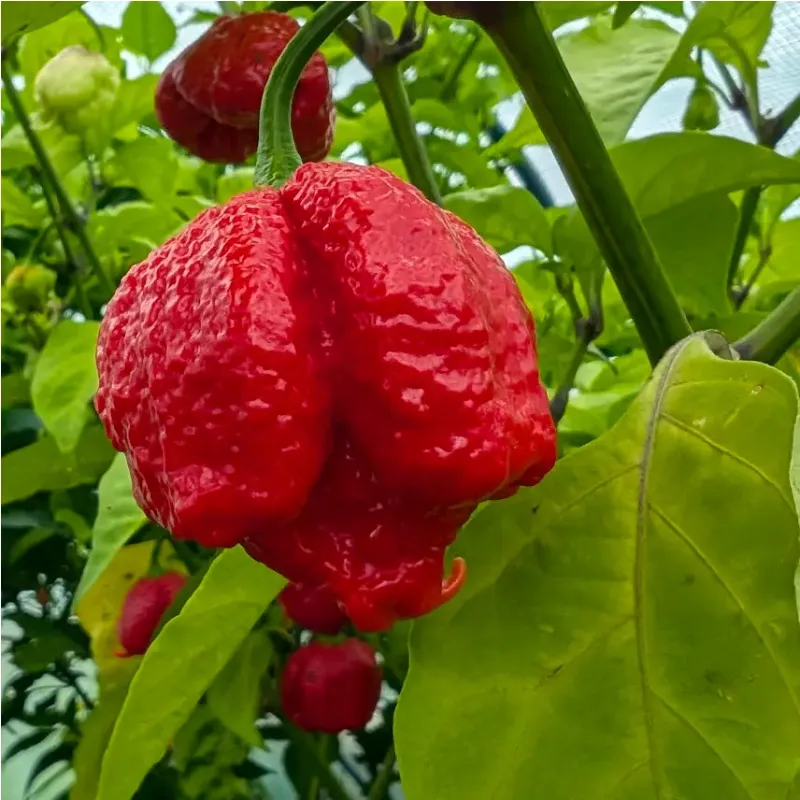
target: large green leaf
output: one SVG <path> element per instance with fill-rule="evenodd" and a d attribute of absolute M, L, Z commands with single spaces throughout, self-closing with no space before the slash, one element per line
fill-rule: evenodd
<path fill-rule="evenodd" d="M 660 134 L 620 145 L 611 150 L 612 158 L 640 214 L 647 216 L 659 213 L 694 198 L 723 191 L 730 192 L 756 185 L 789 184 L 800 182 L 800 161 L 780 155 L 766 148 L 736 139 L 699 132 L 684 132 Z"/>
<path fill-rule="evenodd" d="M 31 396 L 34 409 L 62 451 L 67 454 L 74 449 L 89 417 L 89 403 L 97 389 L 98 382 L 95 354 L 99 323 L 64 320 L 52 331 L 37 361 L 31 385 Z"/>
<path fill-rule="evenodd" d="M 661 82 L 684 74 L 685 61 L 692 49 L 701 45 L 709 50 L 722 62 L 732 64 L 740 70 L 751 71 L 755 69 L 760 54 L 770 34 L 772 23 L 773 2 L 706 2 L 701 5 L 683 34 L 679 45 L 661 77 Z"/>
<path fill-rule="evenodd" d="M 285 579 L 250 558 L 240 546 L 222 553 L 213 563 L 200 586 L 186 603 L 179 615 L 167 623 L 148 650 L 135 677 L 113 732 L 103 763 L 97 800 L 127 800 L 133 796 L 146 773 L 162 756 L 176 733 L 191 714 L 200 698 L 247 636 L 259 618 L 285 584 Z"/>
<path fill-rule="evenodd" d="M 125 11 L 122 22 L 122 33 L 126 47 L 135 53 L 143 55 L 151 62 L 168 50 L 175 44 L 177 31 L 174 21 L 161 3 L 157 2 L 130 2 Z"/>
<path fill-rule="evenodd" d="M 695 335 L 672 348 L 630 410 L 606 436 L 564 458 L 539 486 L 505 502 L 487 505 L 462 532 L 455 548 L 471 570 L 461 595 L 413 626 L 410 671 L 397 711 L 395 731 L 404 789 L 409 800 L 540 797 L 555 800 L 588 796 L 608 800 L 784 800 L 795 795 L 800 767 L 800 631 L 792 581 L 800 552 L 798 521 L 789 475 L 798 410 L 798 394 L 790 379 L 766 365 L 717 359 L 708 346 L 726 348 L 718 335 Z"/>
<path fill-rule="evenodd" d="M 549 221 L 542 207 L 533 195 L 524 189 L 508 185 L 500 185 L 495 187 L 458 192 L 447 195 L 444 201 L 444 206 L 468 223 L 491 245 L 500 253 L 505 253 L 521 245 L 529 245 L 552 255 L 552 235 Z"/>
<path fill-rule="evenodd" d="M 207 703 L 210 710 L 226 727 L 243 741 L 254 747 L 263 747 L 263 741 L 255 726 L 256 719 L 260 716 L 262 695 L 261 680 L 268 670 L 273 653 L 273 647 L 267 631 L 262 629 L 254 631 L 248 636 L 211 685 L 207 694 Z"/>
<path fill-rule="evenodd" d="M 146 523 L 147 519 L 133 497 L 131 478 L 125 455 L 118 452 L 109 468 L 100 480 L 98 488 L 98 513 L 92 529 L 92 548 L 74 596 L 73 602 L 77 603 L 94 582 L 99 577 L 132 535 Z"/>
<path fill-rule="evenodd" d="M 113 458 L 114 452 L 101 427 L 97 425 L 86 428 L 81 435 L 75 448 L 71 453 L 63 453 L 51 436 L 45 436 L 33 444 L 12 452 L 2 457 L 2 505 L 24 499 L 42 491 L 55 491 L 95 482 L 108 468 Z"/>
<path fill-rule="evenodd" d="M 47 26 L 62 17 L 81 7 L 82 2 L 49 2 L 38 0 L 34 2 L 7 2 L 5 6 L 0 5 L 0 9 L 3 43 L 8 42 L 14 35 L 26 33 Z"/>
<path fill-rule="evenodd" d="M 632 19 L 620 30 L 612 30 L 610 21 L 602 17 L 581 31 L 558 38 L 559 49 L 603 139 L 609 146 L 621 142 L 645 103 L 656 87 L 662 71 L 672 55 L 679 41 L 679 35 L 667 25 L 653 20 Z M 545 139 L 530 110 L 526 108 L 514 128 L 489 152 L 503 152 L 526 145 L 545 144 Z"/>
<path fill-rule="evenodd" d="M 800 181 L 800 162 L 777 154 L 765 148 L 735 139 L 696 132 L 658 135 L 622 144 L 611 150 L 612 159 L 638 211 L 655 241 L 671 281 L 695 313 L 725 313 L 721 307 L 727 287 L 727 253 L 730 246 L 732 214 L 722 195 L 754 185 L 790 184 Z M 601 266 L 599 251 L 579 211 L 575 208 L 559 228 L 558 239 L 580 272 L 592 273 Z"/>

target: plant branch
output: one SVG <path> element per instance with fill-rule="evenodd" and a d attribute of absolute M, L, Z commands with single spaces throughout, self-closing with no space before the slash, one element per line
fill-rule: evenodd
<path fill-rule="evenodd" d="M 440 94 L 440 99 L 444 102 L 452 100 L 455 96 L 458 81 L 469 60 L 477 47 L 480 40 L 481 34 L 480 29 L 476 28 L 470 40 L 462 51 L 449 74 L 445 79 L 443 87 Z"/>
<path fill-rule="evenodd" d="M 416 129 L 409 100 L 398 63 L 385 60 L 373 69 L 373 75 L 381 100 L 383 104 L 404 165 L 410 181 L 432 202 L 441 205 L 442 201 L 440 191 L 423 143 Z"/>
<path fill-rule="evenodd" d="M 763 144 L 774 149 L 780 141 L 791 128 L 800 116 L 800 93 L 777 115 L 764 121 Z"/>
<path fill-rule="evenodd" d="M 762 187 L 756 186 L 746 190 L 742 198 L 739 213 L 739 217 L 728 273 L 728 286 L 732 287 L 736 277 L 741 259 L 759 203 Z"/>
<path fill-rule="evenodd" d="M 316 773 L 321 783 L 326 789 L 332 800 L 351 800 L 349 795 L 332 771 L 329 764 L 312 738 L 305 732 L 286 721 L 285 729 L 290 740 L 297 746 L 306 752 L 316 766 Z"/>
<path fill-rule="evenodd" d="M 759 278 L 761 273 L 768 263 L 772 253 L 772 249 L 771 245 L 767 244 L 760 248 L 758 263 L 751 274 L 749 279 L 745 283 L 738 291 L 733 294 L 734 305 L 737 310 L 742 306 L 747 299 L 755 283 Z"/>
<path fill-rule="evenodd" d="M 538 3 L 500 3 L 491 5 L 498 12 L 482 15 L 480 20 L 505 57 L 533 113 L 559 161 L 589 228 L 596 241 L 641 337 L 651 363 L 655 364 L 673 344 L 691 333 L 691 329 L 660 262 L 654 247 L 632 203 L 540 13 Z M 489 5 L 475 3 L 476 8 Z"/>
<path fill-rule="evenodd" d="M 389 748 L 376 776 L 375 780 L 370 788 L 367 800 L 384 800 L 385 797 L 394 777 L 394 767 L 396 759 L 394 745 L 392 744 Z"/>
<path fill-rule="evenodd" d="M 4 57 L 0 63 L 2 71 L 2 82 L 15 115 L 25 134 L 44 175 L 49 182 L 65 220 L 76 237 L 95 275 L 104 291 L 110 296 L 114 291 L 114 285 L 104 270 L 88 238 L 83 221 L 71 201 L 48 155 L 32 125 L 14 85 Z"/>
<path fill-rule="evenodd" d="M 759 325 L 732 346 L 743 359 L 758 361 L 774 365 L 786 351 L 800 339 L 800 287 L 793 290 Z"/>
<path fill-rule="evenodd" d="M 38 174 L 39 181 L 46 204 L 66 258 L 73 268 L 75 277 L 75 289 L 80 310 L 88 320 L 93 318 L 93 310 L 84 286 L 81 265 L 76 258 L 73 252 L 67 236 L 62 224 L 62 220 L 43 175 Z"/>
<path fill-rule="evenodd" d="M 599 297 L 599 284 L 588 299 L 589 307 L 588 315 L 584 316 L 581 310 L 571 281 L 563 278 L 556 274 L 556 285 L 559 292 L 566 301 L 573 319 L 576 337 L 576 342 L 571 361 L 557 390 L 550 402 L 550 412 L 556 425 L 562 419 L 566 411 L 577 373 L 591 344 L 602 333 L 602 308 Z"/>

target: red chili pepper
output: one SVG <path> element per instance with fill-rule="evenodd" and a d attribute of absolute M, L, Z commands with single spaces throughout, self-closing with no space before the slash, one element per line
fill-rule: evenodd
<path fill-rule="evenodd" d="M 423 615 L 453 595 L 464 580 L 464 564 L 456 561 L 452 578 L 442 583 L 444 551 L 478 503 L 538 482 L 556 461 L 555 430 L 538 373 L 533 321 L 506 266 L 469 226 L 426 200 L 417 190 L 380 168 L 328 163 L 303 165 L 283 188 L 251 191 L 205 212 L 126 275 L 105 314 L 98 343 L 99 388 L 95 404 L 113 444 L 129 456 L 137 499 L 151 518 L 177 536 L 215 547 L 243 542 L 251 554 L 295 582 L 330 589 L 355 625 L 364 630 L 384 630 L 395 618 Z"/>
<path fill-rule="evenodd" d="M 181 53 L 163 72 L 156 91 L 156 113 L 163 128 L 180 144 L 204 160 L 232 163 L 242 162 L 255 153 L 258 141 L 259 112 L 263 91 L 275 62 L 289 41 L 300 28 L 292 16 L 272 11 L 219 17 L 205 33 Z M 316 52 L 305 68 L 294 96 L 292 110 L 293 130 L 297 147 L 305 162 L 325 159 L 332 142 L 335 113 L 326 63 L 322 55 Z"/>
<path fill-rule="evenodd" d="M 176 572 L 169 572 L 156 577 L 140 579 L 132 586 L 125 599 L 118 625 L 117 632 L 122 651 L 117 654 L 123 657 L 144 654 L 148 648 L 155 632 L 164 614 L 186 582 L 186 576 Z"/>
<path fill-rule="evenodd" d="M 319 634 L 334 635 L 340 632 L 348 620 L 346 615 L 339 606 L 335 596 L 327 587 L 321 586 L 314 587 L 299 583 L 289 583 L 279 595 L 279 600 L 287 616 L 305 629 Z"/>
<path fill-rule="evenodd" d="M 314 641 L 291 654 L 286 663 L 281 682 L 281 698 L 283 711 L 288 719 L 300 728 L 308 731 L 334 734 L 346 730 L 357 730 L 365 727 L 372 717 L 380 696 L 382 676 L 373 651 L 368 645 L 358 639 L 349 639 L 340 644 L 327 645 Z"/>

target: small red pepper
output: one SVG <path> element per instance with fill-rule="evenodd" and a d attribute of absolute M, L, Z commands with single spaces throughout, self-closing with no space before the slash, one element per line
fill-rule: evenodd
<path fill-rule="evenodd" d="M 340 644 L 328 645 L 314 641 L 292 653 L 287 660 L 282 676 L 281 687 L 282 708 L 286 717 L 298 727 L 307 731 L 334 734 L 347 730 L 357 730 L 365 727 L 372 717 L 380 697 L 382 674 L 372 650 L 367 644 L 357 639 L 349 639 Z"/>
<path fill-rule="evenodd" d="M 283 589 L 278 598 L 287 616 L 302 627 L 314 633 L 332 635 L 339 633 L 348 620 L 346 615 L 339 606 L 334 595 L 327 587 L 321 586 L 314 587 L 299 583 L 291 583 Z"/>
<path fill-rule="evenodd" d="M 186 576 L 176 572 L 168 572 L 156 577 L 139 579 L 131 588 L 126 596 L 118 623 L 117 634 L 122 650 L 118 655 L 122 657 L 144 654 L 148 648 L 155 632 L 164 614 L 186 582 Z"/>
<path fill-rule="evenodd" d="M 205 33 L 182 52 L 165 68 L 156 90 L 155 107 L 161 125 L 173 139 L 197 156 L 208 161 L 232 163 L 242 162 L 255 153 L 258 141 L 259 112 L 263 90 L 276 61 L 286 45 L 299 30 L 299 24 L 289 15 L 272 11 L 219 17 Z M 316 53 L 305 67 L 294 96 L 292 111 L 293 130 L 301 157 L 306 161 L 323 160 L 326 156 L 332 143 L 335 112 L 326 62 L 321 54 Z"/>

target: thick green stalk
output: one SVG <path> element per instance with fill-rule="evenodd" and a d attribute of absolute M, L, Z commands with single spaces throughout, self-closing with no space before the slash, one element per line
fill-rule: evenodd
<path fill-rule="evenodd" d="M 294 143 L 291 122 L 292 101 L 297 84 L 306 65 L 315 52 L 335 30 L 338 25 L 360 7 L 364 2 L 339 2 L 331 1 L 323 4 L 284 49 L 274 66 L 264 92 L 260 113 L 259 138 L 254 182 L 256 186 L 272 186 L 277 188 L 284 184 L 302 162 Z"/>
<path fill-rule="evenodd" d="M 690 334 L 691 329 L 649 238 L 538 9 L 538 2 L 496 3 L 497 11 L 480 20 L 505 57 L 532 111 L 560 163 L 580 208 L 633 319 L 651 362 L 655 364 L 672 344 Z"/>
<path fill-rule="evenodd" d="M 376 67 L 372 72 L 404 165 L 410 181 L 430 200 L 438 205 L 442 205 L 442 198 L 423 143 L 417 132 L 409 100 L 402 78 L 399 65 L 393 62 L 387 62 Z"/>
<path fill-rule="evenodd" d="M 2 82 L 15 115 L 23 130 L 46 179 L 50 184 L 62 213 L 79 242 L 88 261 L 100 284 L 109 296 L 113 293 L 115 288 L 113 283 L 105 272 L 86 234 L 83 221 L 73 205 L 48 155 L 31 123 L 17 92 L 5 60 L 3 58 L 0 67 L 2 74 Z"/>
<path fill-rule="evenodd" d="M 758 361 L 774 365 L 788 349 L 800 340 L 800 287 L 794 290 L 755 328 L 734 344 L 734 348 L 743 359 Z"/>

